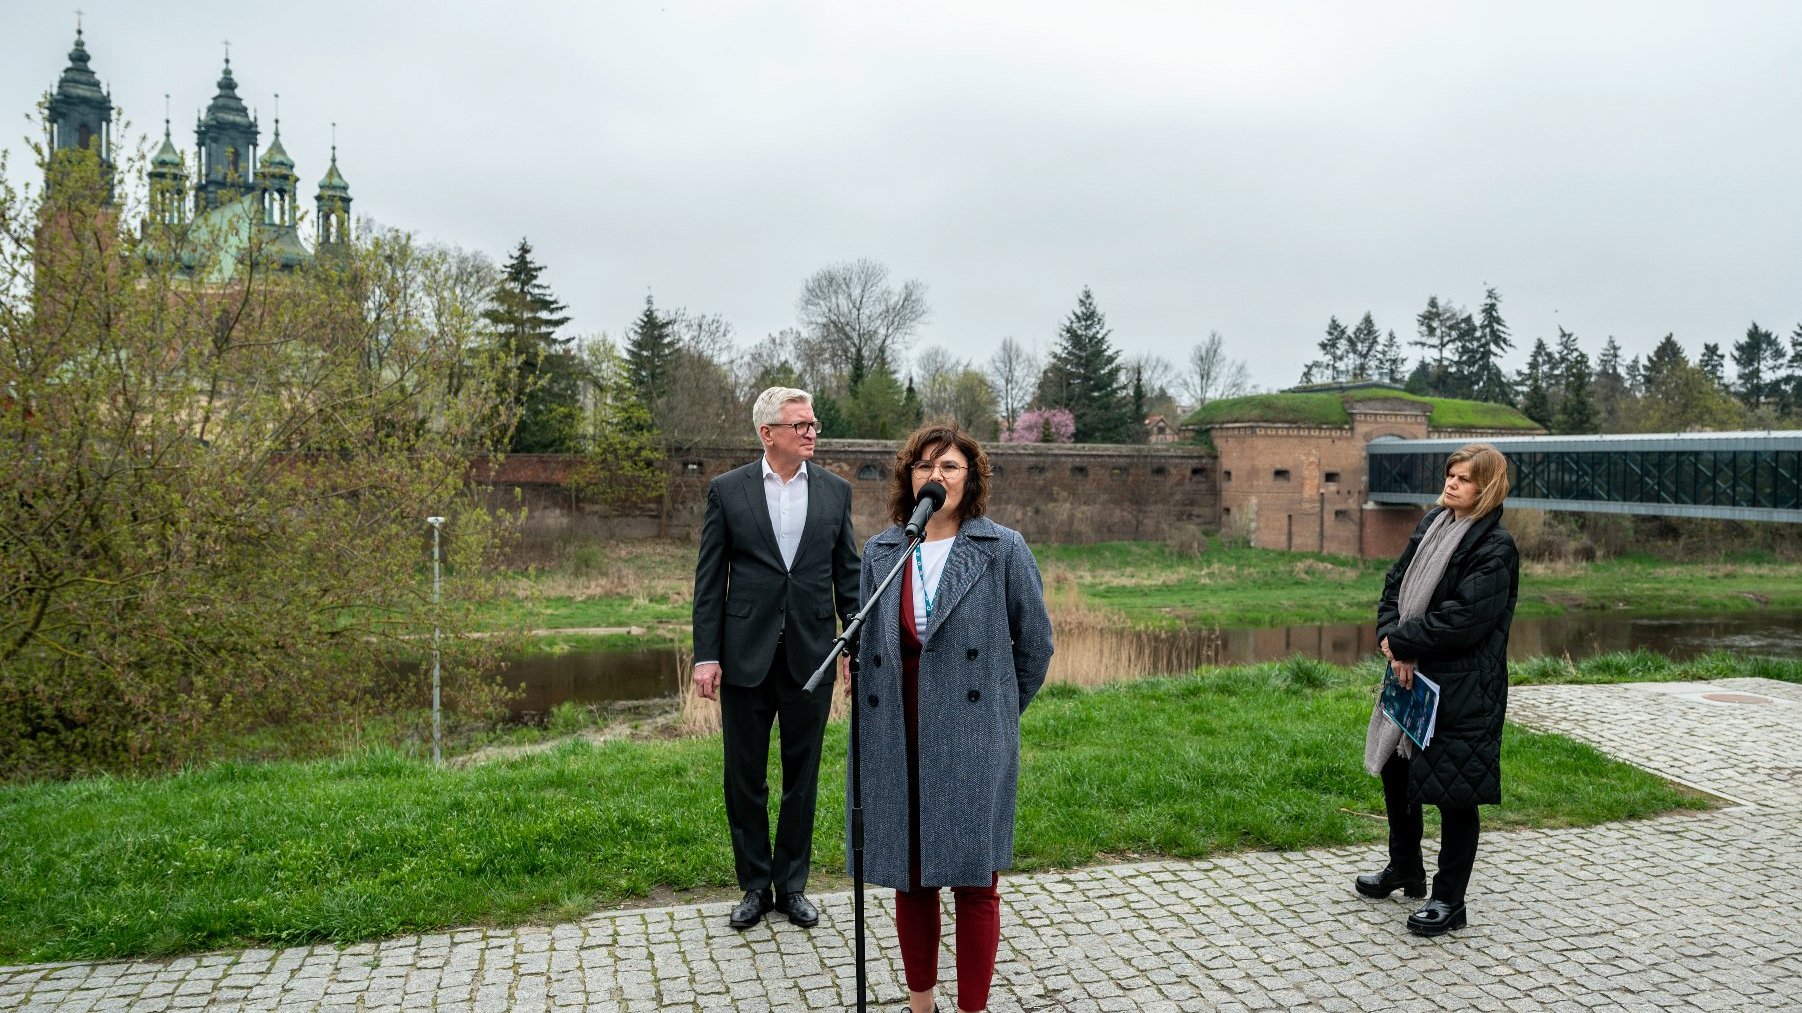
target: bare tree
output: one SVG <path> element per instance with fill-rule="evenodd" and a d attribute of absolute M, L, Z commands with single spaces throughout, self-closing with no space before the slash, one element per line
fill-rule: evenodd
<path fill-rule="evenodd" d="M 447 244 L 429 244 L 422 249 L 423 281 L 427 326 L 461 350 L 446 374 L 447 393 L 454 398 L 460 393 L 469 364 L 483 337 L 482 313 L 501 276 L 499 269 L 486 254 Z"/>
<path fill-rule="evenodd" d="M 912 373 L 914 383 L 919 396 L 924 417 L 931 418 L 953 415 L 953 405 L 957 377 L 967 367 L 967 363 L 957 360 L 941 346 L 933 345 L 923 350 L 915 356 Z"/>
<path fill-rule="evenodd" d="M 1191 350 L 1185 371 L 1180 380 L 1183 394 L 1197 407 L 1213 400 L 1241 396 L 1250 389 L 1248 368 L 1244 360 L 1229 358 L 1226 353 L 1221 335 L 1216 331 L 1210 331 L 1208 338 Z"/>
<path fill-rule="evenodd" d="M 742 438 L 748 427 L 748 404 L 740 401 L 732 376 L 735 349 L 731 325 L 718 314 L 701 314 L 681 308 L 669 317 L 678 343 L 666 404 L 654 406 L 652 413 L 667 442 L 666 449 L 672 453 L 696 445 L 724 439 Z"/>
<path fill-rule="evenodd" d="M 740 400 L 748 402 L 753 401 L 759 392 L 771 386 L 790 386 L 813 391 L 808 385 L 796 344 L 801 332 L 790 328 L 785 328 L 752 345 L 738 356 L 734 378 Z"/>
<path fill-rule="evenodd" d="M 881 358 L 894 366 L 912 336 L 929 315 L 925 284 L 912 278 L 895 287 L 890 285 L 888 268 L 870 259 L 864 258 L 823 268 L 806 280 L 797 306 L 799 318 L 808 335 L 820 341 L 834 368 L 849 373 L 855 368 L 870 368 Z"/>
<path fill-rule="evenodd" d="M 1123 375 L 1135 375 L 1140 382 L 1144 396 L 1143 407 L 1146 415 L 1161 414 L 1174 421 L 1182 417 L 1175 390 L 1179 380 L 1177 368 L 1168 359 L 1154 353 L 1140 353 L 1124 360 L 1122 369 Z"/>
<path fill-rule="evenodd" d="M 1129 376 L 1136 375 L 1142 384 L 1148 398 L 1156 398 L 1159 393 L 1170 393 L 1177 379 L 1175 366 L 1167 359 L 1154 353 L 1141 353 L 1124 359 L 1122 366 L 1122 375 Z"/>
<path fill-rule="evenodd" d="M 990 438 L 995 434 L 996 394 L 988 378 L 967 360 L 960 360 L 941 347 L 934 345 L 915 356 L 913 375 L 916 389 L 920 397 L 923 416 L 927 419 L 953 419 L 962 427 L 978 434 L 980 438 Z"/>
<path fill-rule="evenodd" d="M 1040 373 L 1039 358 L 1011 336 L 1003 339 L 999 348 L 989 360 L 988 371 L 997 401 L 1000 414 L 1006 426 L 1011 427 L 1030 399 Z"/>

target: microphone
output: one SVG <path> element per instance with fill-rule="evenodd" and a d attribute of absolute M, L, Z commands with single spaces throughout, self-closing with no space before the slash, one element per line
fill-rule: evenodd
<path fill-rule="evenodd" d="M 942 484 L 936 481 L 928 481 L 918 492 L 918 502 L 904 530 L 905 537 L 912 539 L 921 535 L 928 520 L 935 511 L 943 506 L 946 496 L 946 490 Z"/>

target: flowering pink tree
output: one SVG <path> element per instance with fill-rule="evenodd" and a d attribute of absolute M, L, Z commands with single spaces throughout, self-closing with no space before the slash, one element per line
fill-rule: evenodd
<path fill-rule="evenodd" d="M 1003 425 L 1000 440 L 1004 443 L 1070 443 L 1074 441 L 1075 421 L 1072 413 L 1069 409 L 1058 408 L 1054 409 L 1031 409 L 1020 414 L 1011 428 Z"/>

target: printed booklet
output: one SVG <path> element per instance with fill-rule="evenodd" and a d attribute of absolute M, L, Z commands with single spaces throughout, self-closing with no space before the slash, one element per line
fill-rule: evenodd
<path fill-rule="evenodd" d="M 1436 725 L 1436 717 L 1440 693 L 1439 686 L 1417 669 L 1414 675 L 1411 690 L 1403 690 L 1391 666 L 1387 666 L 1380 701 L 1381 709 L 1420 750 L 1426 748 L 1431 742 Z"/>

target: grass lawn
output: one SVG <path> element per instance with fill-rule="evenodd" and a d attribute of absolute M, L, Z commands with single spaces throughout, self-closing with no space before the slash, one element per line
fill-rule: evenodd
<path fill-rule="evenodd" d="M 1116 612 L 1131 621 L 1158 624 L 1214 626 L 1269 626 L 1308 623 L 1372 621 L 1384 574 L 1392 562 L 1217 545 L 1198 556 L 1185 555 L 1160 542 L 1123 542 L 1080 546 L 1040 546 L 1033 549 L 1053 589 Z M 1616 609 L 1646 612 L 1723 611 L 1763 607 L 1802 609 L 1802 564 L 1763 562 L 1678 563 L 1632 555 L 1602 562 L 1578 564 L 1523 564 L 1519 616 L 1552 615 L 1580 609 Z"/>
<path fill-rule="evenodd" d="M 1392 561 L 1283 552 L 1215 543 L 1198 556 L 1185 554 L 1160 541 L 1033 547 L 1053 594 L 1062 600 L 1109 609 L 1130 622 L 1175 626 L 1262 626 L 1371 620 L 1383 575 Z M 516 574 L 512 596 L 482 609 L 478 626 L 487 629 L 566 629 L 641 626 L 657 641 L 687 639 L 695 547 L 680 542 L 638 542 L 607 546 L 602 564 Z M 1757 560 L 1681 563 L 1636 554 L 1596 563 L 1524 563 L 1519 616 L 1551 615 L 1586 609 L 1668 612 L 1726 611 L 1762 607 L 1802 609 L 1802 564 Z"/>
<path fill-rule="evenodd" d="M 599 906 L 662 891 L 729 887 L 734 877 L 721 807 L 719 740 L 569 743 L 535 755 L 442 772 L 390 752 L 315 763 L 223 764 L 176 776 L 15 786 L 0 793 L 0 963 L 179 953 L 227 946 L 358 940 L 449 926 L 576 918 Z M 1019 869 L 1063 867 L 1144 855 L 1197 856 L 1240 848 L 1298 848 L 1380 840 L 1381 787 L 1359 765 L 1375 672 L 1299 660 L 1096 689 L 1049 688 L 1026 716 L 1017 848 Z M 1708 801 L 1571 741 L 1510 728 L 1504 748 L 1506 804 L 1484 815 L 1490 827 L 1586 824 L 1709 805 Z M 829 730 L 816 839 L 816 869 L 842 869 L 844 726 Z"/>
<path fill-rule="evenodd" d="M 1399 391 L 1368 390 L 1347 393 L 1306 391 L 1258 394 L 1209 402 L 1199 408 L 1185 420 L 1185 424 L 1204 428 L 1213 425 L 1240 422 L 1273 422 L 1345 427 L 1351 425 L 1347 405 L 1361 400 L 1382 399 L 1412 401 L 1430 406 L 1429 425 L 1436 428 L 1539 429 L 1537 424 L 1514 408 L 1496 403 L 1417 395 Z"/>
<path fill-rule="evenodd" d="M 640 626 L 650 629 L 672 624 L 681 625 L 684 637 L 691 617 L 691 595 L 696 556 L 696 546 L 687 542 L 648 539 L 578 546 L 560 565 L 548 570 L 519 571 L 506 576 L 511 595 L 479 610 L 478 628 L 486 630 L 596 628 Z"/>

